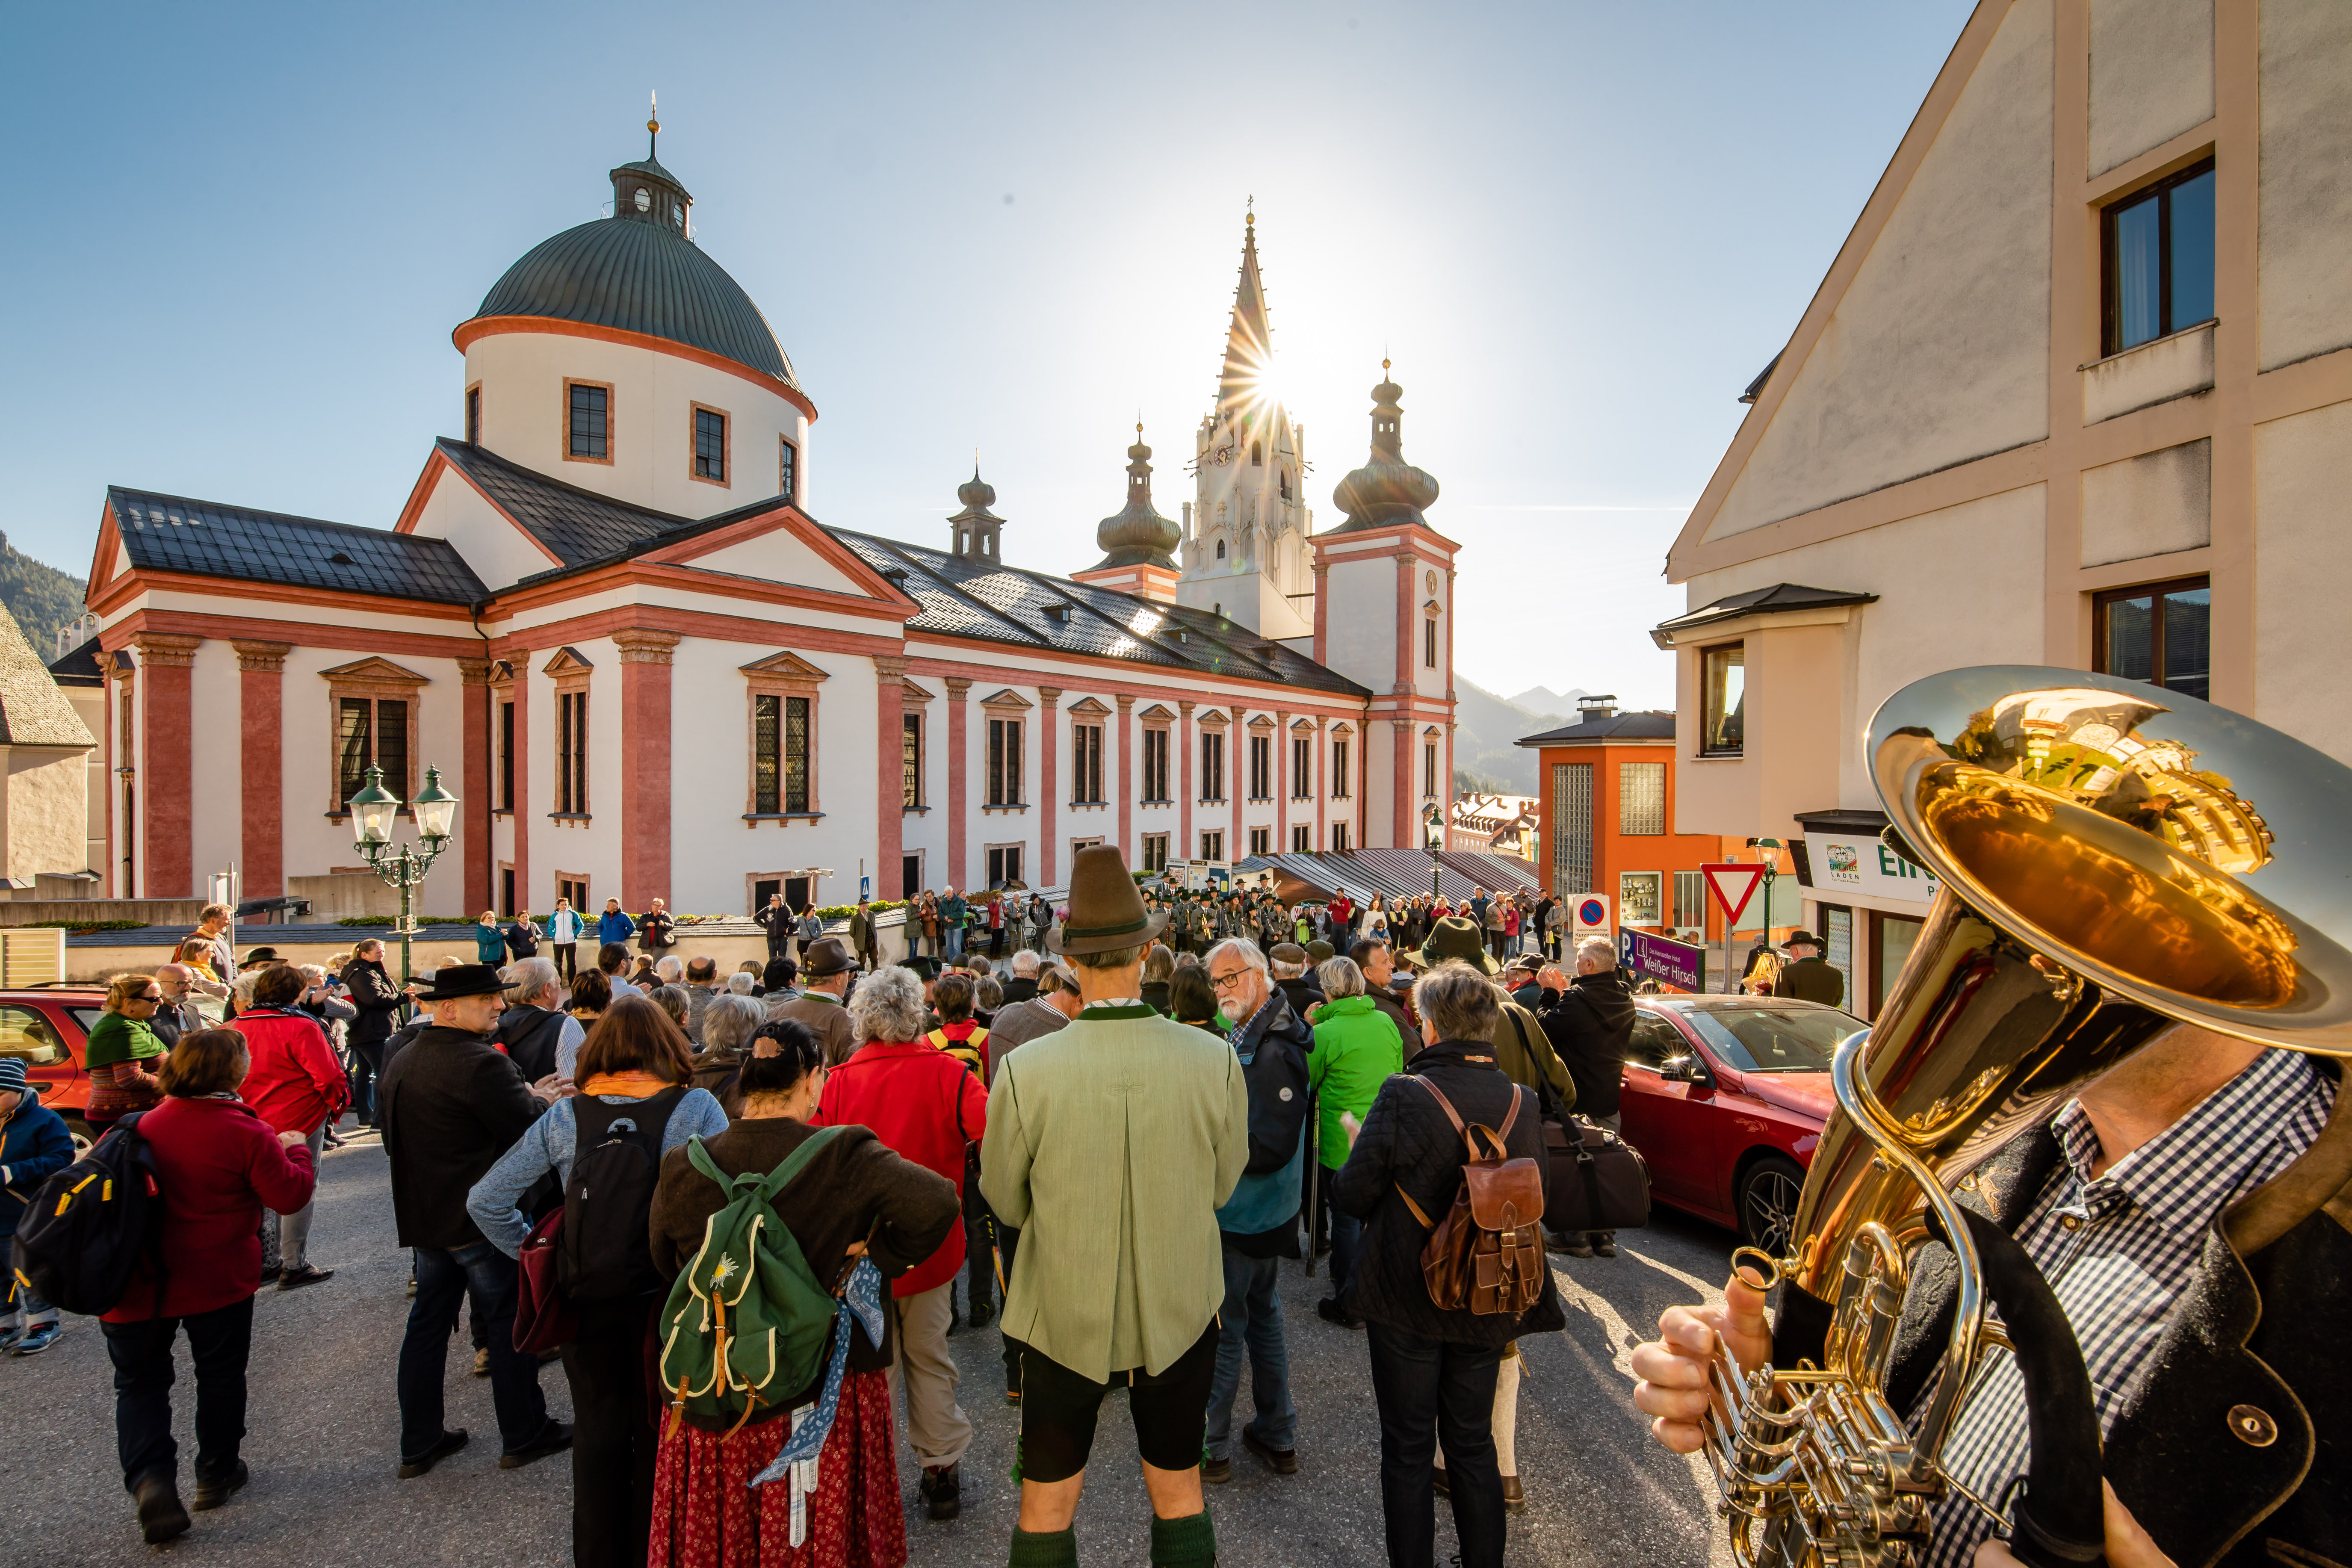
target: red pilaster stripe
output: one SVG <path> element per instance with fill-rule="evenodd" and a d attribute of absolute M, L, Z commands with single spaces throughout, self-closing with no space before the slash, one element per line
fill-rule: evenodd
<path fill-rule="evenodd" d="M 286 643 L 239 641 L 232 643 L 239 662 L 241 835 L 242 895 L 254 898 L 278 897 L 284 893 L 283 809 L 283 666 L 291 645 Z"/>
<path fill-rule="evenodd" d="M 904 693 L 903 681 L 908 661 L 904 655 L 874 655 L 872 659 L 877 671 L 877 836 L 878 862 L 874 882 L 877 898 L 890 900 L 920 890 L 903 889 L 904 782 L 903 777 Z"/>
<path fill-rule="evenodd" d="M 1059 688 L 1039 687 L 1042 718 L 1037 731 L 1041 752 L 1040 837 L 1038 886 L 1052 885 L 1056 879 L 1056 828 L 1059 731 L 1058 702 L 1063 691 Z"/>
<path fill-rule="evenodd" d="M 614 633 L 621 665 L 624 752 L 622 772 L 623 903 L 631 911 L 644 911 L 655 897 L 668 897 L 671 863 L 671 673 L 672 651 L 682 637 L 671 632 L 635 628 Z"/>
<path fill-rule="evenodd" d="M 948 872 L 942 883 L 962 892 L 971 887 L 966 864 L 968 779 L 969 756 L 967 749 L 968 698 L 972 682 L 968 678 L 950 677 L 946 678 L 949 722 L 948 754 L 949 805 Z"/>
<path fill-rule="evenodd" d="M 1179 701 L 1180 718 L 1178 744 L 1181 752 L 1179 794 L 1180 816 L 1179 843 L 1171 847 L 1171 857 L 1190 859 L 1197 856 L 1198 846 L 1193 837 L 1192 816 L 1194 795 L 1194 731 L 1192 716 L 1197 707 L 1196 701 Z"/>
<path fill-rule="evenodd" d="M 145 678 L 141 694 L 143 735 L 135 782 L 143 840 L 138 850 L 136 897 L 187 898 L 196 896 L 192 844 L 194 794 L 192 773 L 192 666 L 202 637 L 142 633 L 133 640 Z"/>
<path fill-rule="evenodd" d="M 462 817 L 457 850 L 462 863 L 467 910 L 476 911 L 495 907 L 492 829 L 492 774 L 489 675 L 492 662 L 486 658 L 462 658 L 457 661 L 461 679 L 462 726 Z"/>
<path fill-rule="evenodd" d="M 1118 711 L 1118 847 L 1130 870 L 1140 868 L 1141 859 L 1139 845 L 1132 834 L 1131 815 L 1134 788 L 1131 769 L 1133 748 L 1133 707 L 1136 698 L 1122 692 L 1115 697 Z"/>

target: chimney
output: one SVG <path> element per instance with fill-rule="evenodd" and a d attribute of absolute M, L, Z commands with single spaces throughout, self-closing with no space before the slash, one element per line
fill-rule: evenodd
<path fill-rule="evenodd" d="M 1616 697 L 1612 694 L 1588 695 L 1578 701 L 1580 722 L 1588 722 L 1614 717 L 1616 713 Z"/>

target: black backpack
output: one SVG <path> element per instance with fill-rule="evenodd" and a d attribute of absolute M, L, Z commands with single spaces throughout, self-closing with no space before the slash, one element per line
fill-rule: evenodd
<path fill-rule="evenodd" d="M 654 1267 L 648 1240 L 650 1208 L 656 1185 L 666 1124 L 688 1089 L 679 1085 L 641 1100 L 611 1105 L 589 1094 L 573 1098 L 576 1154 L 564 1190 L 562 1225 L 557 1237 L 556 1280 L 564 1297 L 574 1303 L 624 1300 L 659 1290 L 664 1283 Z"/>
<path fill-rule="evenodd" d="M 534 1083 L 556 1070 L 559 1047 L 567 1016 L 564 1012 L 518 1006 L 502 1014 L 494 1028 L 495 1037 L 506 1047 L 507 1054 L 526 1083 Z"/>
<path fill-rule="evenodd" d="M 165 1279 L 161 1247 L 164 1205 L 149 1147 L 137 1130 L 140 1112 L 123 1116 L 89 1152 L 43 1182 L 27 1204 L 16 1232 L 12 1263 L 16 1276 L 48 1304 L 77 1314 L 97 1316 L 113 1310 L 120 1302 L 142 1258 L 153 1272 L 159 1301 Z"/>

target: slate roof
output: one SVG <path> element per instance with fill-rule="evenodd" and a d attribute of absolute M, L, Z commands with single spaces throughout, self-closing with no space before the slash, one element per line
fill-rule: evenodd
<path fill-rule="evenodd" d="M 488 597 L 488 591 L 449 542 L 110 486 L 107 499 L 132 565 L 141 569 L 215 575 L 236 580 L 467 605 Z"/>
<path fill-rule="evenodd" d="M 67 697 L 10 616 L 0 614 L 0 744 L 90 748 L 98 743 Z"/>
<path fill-rule="evenodd" d="M 499 458 L 479 447 L 443 437 L 436 441 L 439 452 L 478 484 L 492 501 L 559 559 L 562 571 L 622 558 L 698 529 L 719 526 L 740 516 L 774 508 L 778 500 L 772 497 L 709 519 L 692 519 L 626 503 L 598 492 L 556 480 Z"/>
<path fill-rule="evenodd" d="M 1514 744 L 1529 748 L 1641 741 L 1673 741 L 1675 731 L 1675 714 L 1672 711 L 1620 712 L 1606 718 L 1591 720 L 1518 740 Z"/>
<path fill-rule="evenodd" d="M 103 685 L 104 674 L 98 662 L 99 640 L 94 635 L 89 640 L 47 665 L 48 671 L 60 686 L 84 686 Z"/>
<path fill-rule="evenodd" d="M 1767 615 L 1877 602 L 1878 595 L 1782 583 L 1727 596 L 1660 624 L 1652 633 L 1654 642 L 1662 648 L 1673 648 L 1676 634 L 1750 615 Z"/>

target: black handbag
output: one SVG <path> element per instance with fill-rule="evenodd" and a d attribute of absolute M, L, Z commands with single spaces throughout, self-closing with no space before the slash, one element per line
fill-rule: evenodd
<path fill-rule="evenodd" d="M 1565 1121 L 1547 1118 L 1543 1125 L 1548 1158 L 1545 1189 L 1545 1225 L 1551 1230 L 1570 1233 L 1646 1227 L 1650 1214 L 1649 1177 L 1643 1158 L 1613 1131 L 1573 1116 Z"/>

